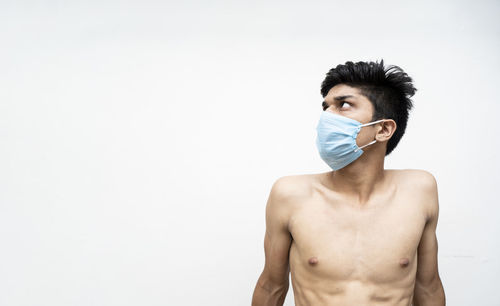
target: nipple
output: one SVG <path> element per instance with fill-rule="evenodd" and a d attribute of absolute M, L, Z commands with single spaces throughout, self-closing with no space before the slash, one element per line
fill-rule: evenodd
<path fill-rule="evenodd" d="M 314 265 L 318 263 L 318 261 L 317 257 L 313 257 L 309 258 L 308 262 L 310 265 Z"/>
<path fill-rule="evenodd" d="M 409 265 L 409 261 L 408 258 L 401 258 L 399 264 L 400 262 L 400 266 L 403 267 L 403 268 L 408 266 Z"/>

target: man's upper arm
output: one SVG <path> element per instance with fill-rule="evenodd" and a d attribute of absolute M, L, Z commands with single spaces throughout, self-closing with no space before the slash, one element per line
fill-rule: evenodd
<path fill-rule="evenodd" d="M 264 282 L 270 282 L 274 285 L 283 285 L 288 286 L 289 278 L 289 250 L 291 245 L 292 237 L 288 230 L 288 221 L 290 213 L 290 199 L 293 186 L 290 181 L 294 178 L 288 177 L 281 177 L 273 184 L 266 206 L 266 229 L 264 242 L 265 258 L 265 265 L 263 273 Z"/>
<path fill-rule="evenodd" d="M 418 257 L 416 280 L 416 290 L 421 290 L 425 292 L 431 292 L 440 288 L 441 284 L 438 271 L 438 243 L 436 235 L 436 231 L 438 220 L 439 212 L 438 193 L 436 180 L 432 174 L 426 171 L 422 171 L 419 175 L 419 183 L 422 187 L 423 205 L 426 212 L 427 219 L 417 251 Z"/>

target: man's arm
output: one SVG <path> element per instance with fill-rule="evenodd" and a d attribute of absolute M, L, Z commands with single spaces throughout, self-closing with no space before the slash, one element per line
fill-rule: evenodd
<path fill-rule="evenodd" d="M 282 177 L 275 182 L 272 187 L 266 206 L 266 231 L 264 240 L 265 262 L 264 268 L 257 282 L 253 295 L 252 302 L 252 306 L 279 306 L 283 305 L 289 286 L 289 251 L 292 239 L 288 229 L 288 223 L 289 209 L 288 205 L 291 185 L 288 183 L 289 177 Z"/>
<path fill-rule="evenodd" d="M 433 175 L 426 171 L 421 171 L 418 178 L 419 182 L 423 187 L 422 190 L 424 197 L 424 205 L 427 211 L 428 216 L 418 248 L 417 252 L 417 269 L 413 300 L 413 306 L 445 306 L 445 296 L 444 289 L 441 282 L 438 271 L 438 244 L 436 234 L 436 230 L 438 219 L 439 211 L 437 183 Z"/>

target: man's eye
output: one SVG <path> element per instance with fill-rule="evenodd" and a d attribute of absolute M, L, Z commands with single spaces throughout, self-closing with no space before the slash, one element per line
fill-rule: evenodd
<path fill-rule="evenodd" d="M 349 105 L 350 107 L 351 104 L 347 102 L 343 101 L 340 103 L 341 107 L 344 103 Z"/>
<path fill-rule="evenodd" d="M 345 101 L 341 101 L 339 104 L 341 109 L 342 107 L 343 109 L 343 105 L 346 104 L 350 106 L 351 106 L 351 103 Z M 323 110 L 325 110 L 330 106 L 325 102 L 323 102 L 322 105 Z"/>

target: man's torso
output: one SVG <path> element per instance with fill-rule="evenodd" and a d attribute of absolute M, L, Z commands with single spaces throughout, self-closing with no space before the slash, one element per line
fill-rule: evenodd
<path fill-rule="evenodd" d="M 299 197 L 293 204 L 288 225 L 292 240 L 289 256 L 295 302 L 297 306 L 314 305 L 410 305 L 413 292 L 417 263 L 417 249 L 426 221 L 426 216 L 421 202 L 417 185 L 412 184 L 412 170 L 384 170 L 388 180 L 387 189 L 370 199 L 366 205 L 360 206 L 352 205 L 347 198 L 333 192 L 320 183 L 326 173 L 300 176 L 301 186 L 305 196 Z"/>

